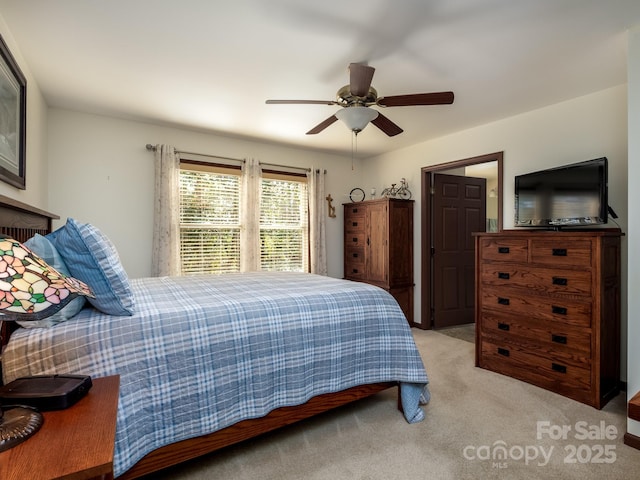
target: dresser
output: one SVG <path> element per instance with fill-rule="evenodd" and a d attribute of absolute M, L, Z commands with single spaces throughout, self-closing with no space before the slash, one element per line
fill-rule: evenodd
<path fill-rule="evenodd" d="M 379 286 L 391 293 L 400 305 L 410 325 L 413 324 L 414 287 L 413 270 L 413 201 L 389 198 L 344 204 L 344 279 L 364 282 Z"/>
<path fill-rule="evenodd" d="M 542 231 L 520 230 L 475 234 L 476 269 L 476 366 L 507 375 L 538 386 L 600 409 L 620 391 L 620 256 L 621 234 L 616 228 L 586 231 Z"/>

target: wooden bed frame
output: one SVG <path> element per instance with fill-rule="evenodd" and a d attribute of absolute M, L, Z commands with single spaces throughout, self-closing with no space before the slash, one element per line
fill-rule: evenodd
<path fill-rule="evenodd" d="M 316 396 L 302 405 L 279 408 L 261 418 L 245 420 L 224 429 L 199 437 L 189 439 L 159 448 L 146 455 L 130 469 L 117 478 L 125 480 L 137 478 L 260 435 L 378 393 L 389 388 L 397 386 L 396 382 L 388 382 L 353 387 L 344 391 Z M 59 216 L 0 195 L 0 233 L 23 242 L 37 233 L 44 235 L 52 231 L 52 220 L 61 218 Z M 0 348 L 5 346 L 16 327 L 15 322 L 2 322 L 0 328 Z M 398 407 L 401 411 L 400 395 L 398 391 Z"/>

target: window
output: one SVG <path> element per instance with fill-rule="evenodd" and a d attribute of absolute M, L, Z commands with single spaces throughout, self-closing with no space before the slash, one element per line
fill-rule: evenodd
<path fill-rule="evenodd" d="M 263 172 L 261 188 L 260 233 L 261 257 L 261 270 L 280 271 L 309 271 L 308 238 L 308 194 L 306 177 L 295 177 Z"/>
<path fill-rule="evenodd" d="M 240 272 L 241 247 L 240 242 L 240 199 L 241 169 L 182 161 L 180 175 L 180 218 L 182 275 Z M 260 185 L 260 224 L 261 270 L 280 271 L 309 271 L 308 206 L 308 188 L 306 176 L 268 171 L 263 173 Z"/>
<path fill-rule="evenodd" d="M 240 271 L 240 170 L 215 167 L 196 164 L 182 163 L 180 174 L 180 232 L 181 244 L 180 249 L 182 274 L 227 273 Z"/>

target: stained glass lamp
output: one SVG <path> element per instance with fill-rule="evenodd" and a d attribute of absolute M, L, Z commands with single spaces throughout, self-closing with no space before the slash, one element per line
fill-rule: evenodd
<path fill-rule="evenodd" d="M 91 290 L 86 284 L 74 278 L 65 276 L 50 266 L 25 246 L 12 238 L 0 236 L 0 321 L 25 321 L 40 320 L 56 313 L 74 298 L 81 295 L 94 297 Z M 43 422 L 43 415 L 36 410 L 25 406 L 5 406 L 3 410 L 0 406 L 0 452 L 8 449 L 22 442 L 38 431 Z"/>

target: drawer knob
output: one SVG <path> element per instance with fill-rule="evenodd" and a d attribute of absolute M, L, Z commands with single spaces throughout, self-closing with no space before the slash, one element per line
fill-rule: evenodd
<path fill-rule="evenodd" d="M 507 280 L 510 278 L 510 274 L 507 272 L 498 272 L 498 278 L 500 279 Z"/>
<path fill-rule="evenodd" d="M 353 208 L 352 211 L 353 213 L 357 213 L 358 212 L 358 208 Z"/>
<path fill-rule="evenodd" d="M 551 309 L 553 314 L 566 315 L 567 315 L 567 309 L 566 307 L 554 306 L 552 305 Z"/>
<path fill-rule="evenodd" d="M 356 243 L 358 242 L 358 238 L 357 237 L 353 237 L 352 240 L 355 244 Z"/>
<path fill-rule="evenodd" d="M 352 273 L 357 274 L 358 273 L 358 269 L 352 269 Z"/>
<path fill-rule="evenodd" d="M 510 304 L 510 300 L 508 298 L 498 297 L 498 301 L 497 299 L 498 304 L 503 305 L 508 305 Z"/>
<path fill-rule="evenodd" d="M 555 248 L 553 249 L 552 250 L 552 255 L 555 256 L 561 256 L 566 257 L 567 255 L 567 249 L 563 248 Z"/>
<path fill-rule="evenodd" d="M 352 222 L 352 226 L 355 227 L 359 226 L 358 225 L 358 222 Z"/>
<path fill-rule="evenodd" d="M 567 368 L 566 366 L 555 363 L 552 363 L 552 370 L 553 370 L 560 373 L 566 374 Z"/>
<path fill-rule="evenodd" d="M 564 335 L 558 335 L 552 334 L 551 337 L 552 342 L 553 342 L 566 345 L 567 343 L 567 337 Z"/>
<path fill-rule="evenodd" d="M 510 251 L 509 247 L 498 247 L 498 253 L 503 254 L 508 254 Z"/>
<path fill-rule="evenodd" d="M 358 253 L 353 253 L 353 258 L 358 258 Z"/>
<path fill-rule="evenodd" d="M 509 331 L 510 329 L 510 328 L 509 324 L 504 323 L 500 322 L 498 324 L 498 329 L 504 331 Z"/>
<path fill-rule="evenodd" d="M 503 356 L 509 357 L 510 353 L 508 349 L 499 347 L 497 351 L 498 353 L 499 354 Z"/>
<path fill-rule="evenodd" d="M 566 286 L 567 286 L 568 282 L 567 278 L 559 277 L 553 277 L 552 280 L 553 285 Z"/>

